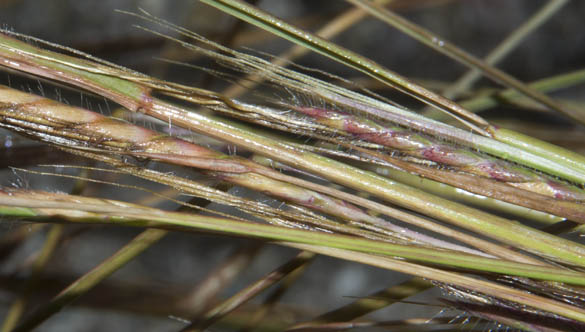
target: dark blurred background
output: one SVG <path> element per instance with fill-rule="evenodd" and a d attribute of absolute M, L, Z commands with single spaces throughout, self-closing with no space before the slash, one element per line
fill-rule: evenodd
<path fill-rule="evenodd" d="M 91 1 L 55 0 L 45 1 L 5 0 L 0 2 L 2 24 L 5 28 L 89 52 L 98 56 L 147 70 L 152 63 L 147 53 L 159 54 L 163 40 L 133 27 L 139 21 L 127 15 L 116 13 L 115 9 L 136 12 L 140 7 L 154 15 L 197 32 L 211 39 L 219 40 L 239 46 L 243 44 L 257 49 L 278 51 L 289 45 L 246 24 L 241 24 L 214 9 L 195 1 L 120 0 L 114 1 Z M 400 13 L 477 56 L 484 55 L 546 2 L 541 0 L 523 1 L 489 0 L 448 0 L 396 0 L 393 6 Z M 524 42 L 500 67 L 523 80 L 532 80 L 556 73 L 581 68 L 585 55 L 585 32 L 582 19 L 585 12 L 585 2 L 572 0 L 558 14 Z M 463 68 L 424 47 L 410 38 L 374 19 L 366 19 L 335 39 L 342 45 L 364 53 L 388 67 L 408 76 L 431 77 L 444 80 L 452 80 L 462 72 Z M 349 7 L 344 1 L 334 0 L 313 1 L 309 0 L 269 1 L 254 1 L 262 8 L 297 25 L 314 30 Z"/>

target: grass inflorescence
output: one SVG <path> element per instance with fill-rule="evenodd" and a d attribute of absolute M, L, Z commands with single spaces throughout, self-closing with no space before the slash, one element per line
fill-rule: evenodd
<path fill-rule="evenodd" d="M 298 48 L 282 57 L 262 57 L 228 47 L 143 11 L 121 13 L 139 19 L 138 28 L 189 54 L 208 57 L 218 65 L 206 73 L 239 82 L 222 91 L 155 78 L 75 50 L 8 31 L 0 33 L 0 66 L 7 70 L 66 85 L 117 104 L 143 119 L 134 123 L 100 112 L 6 86 L 0 86 L 0 127 L 73 157 L 75 162 L 12 169 L 15 173 L 74 180 L 76 185 L 69 193 L 29 188 L 0 188 L 0 216 L 18 223 L 53 224 L 38 257 L 30 264 L 31 275 L 7 312 L 2 331 L 28 331 L 44 323 L 167 236 L 175 232 L 250 239 L 255 244 L 230 257 L 190 294 L 169 301 L 180 313 L 184 331 L 200 331 L 219 324 L 245 330 L 329 330 L 396 326 L 406 328 L 457 327 L 458 319 L 406 319 L 398 321 L 353 321 L 433 287 L 440 287 L 444 298 L 438 306 L 463 310 L 476 325 L 465 328 L 479 331 L 492 325 L 535 331 L 552 331 L 585 327 L 584 284 L 585 246 L 577 239 L 560 236 L 569 231 L 580 232 L 585 221 L 585 158 L 575 152 L 496 125 L 475 113 L 481 109 L 517 98 L 527 106 L 581 122 L 576 103 L 561 102 L 544 94 L 547 90 L 580 83 L 585 75 L 579 71 L 536 84 L 525 84 L 493 66 L 511 48 L 565 5 L 566 1 L 550 1 L 484 61 L 383 7 L 392 1 L 348 1 L 356 6 L 332 21 L 321 33 L 331 36 L 367 17 L 367 12 L 474 70 L 444 91 L 445 97 L 365 57 L 285 22 L 241 0 L 207 0 L 201 1 L 339 62 L 427 105 L 419 113 L 377 94 L 341 86 L 350 81 L 289 62 L 302 53 Z M 267 313 L 280 308 L 278 302 L 299 280 L 318 254 L 411 275 L 413 279 L 389 287 L 324 314 L 312 314 L 290 320 L 295 310 L 272 316 Z M 59 246 L 59 238 L 77 235 L 66 227 L 86 227 L 90 230 L 97 226 L 140 228 L 142 232 L 105 260 L 30 311 L 33 290 L 45 287 L 41 277 Z M 218 294 L 236 279 L 267 243 L 299 250 L 296 255 L 226 298 Z M 458 103 L 451 99 L 470 89 L 480 73 L 508 87 Z M 109 199 L 93 196 L 99 185 L 147 195 L 141 198 Z M 19 229 L 1 241 L 11 250 L 25 241 Z M 259 305 L 253 302 L 275 284 L 277 288 Z M 169 59 L 164 62 L 192 69 L 198 66 Z M 179 211 L 156 206 L 170 202 L 180 205 Z M 250 191 L 256 196 L 240 195 L 238 189 Z M 247 319 L 238 314 L 249 309 Z"/>

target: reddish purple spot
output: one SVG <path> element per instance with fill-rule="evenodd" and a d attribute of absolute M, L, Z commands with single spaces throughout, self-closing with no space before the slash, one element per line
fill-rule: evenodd
<path fill-rule="evenodd" d="M 443 146 L 437 147 L 431 147 L 423 149 L 421 151 L 422 156 L 429 160 L 439 163 L 455 166 L 470 166 L 475 164 L 479 160 L 475 156 L 457 151 L 449 147 Z"/>
<path fill-rule="evenodd" d="M 145 90 L 141 95 L 140 101 L 138 105 L 136 106 L 135 110 L 136 112 L 146 114 L 148 109 L 152 108 L 153 99 L 148 90 Z"/>
<path fill-rule="evenodd" d="M 430 147 L 422 150 L 422 156 L 429 160 L 440 163 L 444 163 L 451 160 L 450 159 L 446 157 L 448 156 L 448 152 L 443 149 L 435 147 Z"/>
<path fill-rule="evenodd" d="M 533 178 L 521 173 L 515 171 L 499 164 L 495 162 L 484 162 L 476 165 L 477 168 L 488 175 L 491 178 L 499 181 L 510 182 L 527 182 L 533 180 Z"/>
<path fill-rule="evenodd" d="M 349 116 L 344 118 L 344 129 L 350 133 L 359 135 L 363 135 L 363 134 L 372 136 L 378 134 L 372 127 L 361 123 L 356 121 L 351 117 L 350 118 Z"/>
<path fill-rule="evenodd" d="M 585 193 L 584 193 L 578 189 L 568 188 L 566 187 L 567 185 L 556 182 L 551 180 L 552 181 L 547 181 L 547 185 L 554 190 L 554 197 L 558 199 L 565 200 L 585 201 Z"/>

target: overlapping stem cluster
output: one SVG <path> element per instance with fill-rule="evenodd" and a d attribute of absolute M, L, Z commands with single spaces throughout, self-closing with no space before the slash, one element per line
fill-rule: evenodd
<path fill-rule="evenodd" d="M 400 127 L 380 124 L 373 120 L 367 119 L 351 114 L 322 107 L 307 107 L 290 105 L 279 102 L 281 106 L 309 116 L 309 119 L 297 117 L 269 107 L 256 107 L 240 103 L 236 109 L 219 108 L 218 111 L 252 122 L 322 140 L 345 147 L 349 150 L 383 162 L 403 170 L 458 187 L 465 189 L 471 192 L 505 201 L 579 221 L 584 221 L 585 206 L 582 202 L 585 198 L 585 192 L 571 183 L 567 183 L 535 171 L 458 146 Z"/>
<path fill-rule="evenodd" d="M 560 182 L 509 163 L 445 143 L 396 126 L 384 126 L 372 120 L 368 120 L 351 114 L 313 107 L 294 107 L 294 109 L 313 118 L 317 122 L 340 131 L 346 132 L 358 139 L 378 144 L 421 160 L 421 164 L 426 160 L 437 164 L 451 167 L 457 170 L 508 183 L 508 184 L 562 200 L 568 200 L 581 202 L 585 200 L 585 192 L 569 184 Z"/>
<path fill-rule="evenodd" d="M 444 125 L 418 116 L 395 106 L 381 103 L 364 96 L 315 79 L 309 76 L 274 65 L 262 59 L 238 52 L 209 41 L 193 33 L 171 25 L 177 31 L 209 47 L 219 49 L 222 53 L 179 41 L 185 47 L 217 59 L 222 64 L 258 76 L 276 86 L 287 89 L 292 98 L 291 102 L 278 101 L 278 107 L 251 105 L 217 95 L 222 102 L 209 104 L 210 108 L 237 118 L 286 131 L 339 143 L 351 149 L 363 147 L 391 149 L 416 158 L 418 165 L 403 162 L 386 154 L 373 154 L 404 170 L 415 173 L 483 195 L 579 221 L 584 221 L 585 207 L 582 202 L 585 198 L 585 191 L 569 182 L 563 181 L 508 161 L 526 152 L 515 150 L 500 154 L 497 159 L 491 155 L 493 149 L 481 154 L 475 150 L 486 151 L 486 145 L 480 147 L 469 143 L 484 139 L 451 127 L 446 133 Z M 420 167 L 427 162 L 457 170 L 458 174 Z M 315 122 L 288 114 L 288 110 L 295 110 L 311 117 Z M 179 98 L 197 102 L 197 98 L 182 94 L 172 94 Z M 487 145 L 502 147 L 501 143 L 492 140 Z M 461 176 L 464 174 L 478 175 L 483 178 Z M 318 106 L 311 105 L 302 99 L 314 101 Z M 359 151 L 372 154 L 372 149 Z M 485 189 L 495 186 L 498 190 Z"/>
<path fill-rule="evenodd" d="M 75 108 L 4 88 L 0 90 L 0 123 L 7 128 L 59 146 L 67 151 L 109 163 L 124 172 L 172 186 L 186 193 L 199 195 L 223 204 L 228 204 L 273 223 L 295 227 L 310 225 L 309 229 L 358 235 L 354 238 L 292 229 L 288 232 L 258 224 L 249 225 L 216 218 L 216 222 L 225 226 L 226 231 L 281 242 L 294 247 L 332 255 L 344 255 L 377 266 L 412 272 L 406 265 L 370 254 L 401 257 L 425 263 L 540 279 L 582 284 L 582 276 L 569 268 L 584 266 L 585 246 L 541 232 L 513 221 L 446 200 L 350 165 L 321 156 L 283 140 L 275 139 L 237 123 L 191 111 L 153 97 L 153 93 L 162 93 L 189 101 L 196 105 L 288 130 L 310 126 L 336 142 L 417 174 L 431 172 L 454 179 L 462 173 L 468 178 L 492 181 L 513 189 L 508 183 L 533 189 L 543 182 L 550 186 L 537 193 L 559 204 L 558 212 L 582 222 L 582 192 L 564 183 L 585 183 L 584 166 L 574 161 L 563 163 L 500 142 L 439 123 L 401 109 L 298 73 L 274 66 L 260 59 L 224 48 L 178 28 L 170 26 L 188 37 L 220 50 L 222 54 L 181 42 L 185 46 L 204 53 L 247 73 L 255 73 L 287 91 L 310 96 L 335 106 L 329 109 L 295 105 L 288 107 L 306 115 L 294 117 L 279 113 L 280 109 L 244 103 L 213 92 L 160 81 L 132 71 L 91 58 L 81 59 L 40 49 L 4 35 L 0 35 L 0 64 L 9 68 L 68 83 L 104 96 L 128 108 L 242 147 L 322 178 L 383 200 L 384 204 L 326 186 L 287 175 L 236 156 L 230 156 L 181 140 Z M 294 211 L 275 209 L 264 204 L 236 197 L 172 175 L 159 173 L 122 161 L 122 155 L 198 168 L 220 179 L 260 191 L 291 203 Z M 198 227 L 218 231 L 217 225 L 175 214 L 171 223 L 167 216 L 146 216 L 142 214 L 131 220 L 125 215 L 112 219 L 128 225 L 152 226 L 183 230 Z M 469 249 L 392 225 L 362 209 L 383 214 L 451 237 L 481 250 Z M 425 216 L 455 225 L 511 246 L 507 248 L 454 230 L 413 214 L 390 207 L 388 203 L 419 212 Z M 574 319 L 585 321 L 582 310 L 545 301 L 549 309 L 534 301 L 529 304 Z M 490 285 L 477 291 L 510 300 L 521 292 Z M 425 269 L 412 274 L 445 282 L 450 275 Z M 402 243 L 423 243 L 470 253 L 474 255 L 438 250 L 434 254 L 427 249 Z M 408 157 L 443 165 L 451 169 L 434 169 L 412 162 Z M 452 282 L 466 289 L 475 289 L 472 281 L 461 276 Z M 408 158 L 391 160 L 392 156 L 382 153 L 388 148 L 395 149 Z M 559 182 L 529 171 L 527 167 L 559 177 Z M 317 214 L 313 210 L 333 216 L 350 224 L 343 225 Z M 547 259 L 564 264 L 566 269 L 553 268 Z M 524 167 L 502 162 L 494 157 L 518 163 Z M 5 194 L 4 201 L 13 201 L 16 197 Z M 366 121 L 357 115 L 370 114 Z M 485 254 L 505 259 L 480 257 Z M 525 255 L 521 250 L 530 251 L 534 256 Z"/>
<path fill-rule="evenodd" d="M 181 139 L 168 136 L 90 111 L 65 105 L 48 99 L 21 92 L 5 87 L 0 87 L 0 127 L 4 127 L 59 146 L 74 148 L 81 146 L 87 157 L 90 152 L 107 151 L 113 155 L 118 154 L 151 159 L 210 171 L 218 178 L 272 195 L 277 198 L 334 216 L 346 221 L 353 225 L 394 237 L 396 241 L 403 242 L 405 238 L 417 242 L 461 251 L 479 253 L 393 224 L 384 220 L 367 214 L 359 208 L 341 200 L 270 177 L 284 177 L 278 172 L 237 156 L 230 156 Z M 382 238 L 381 237 L 347 228 L 303 210 L 301 214 L 292 214 L 255 202 L 249 202 L 245 199 L 231 196 L 220 191 L 198 185 L 197 190 L 192 193 L 219 203 L 238 207 L 243 211 L 270 221 L 282 223 L 278 218 L 288 218 L 288 223 L 303 222 L 344 233 L 355 233 L 368 237 Z M 435 229 L 432 225 L 424 223 L 428 229 Z M 103 161 L 113 160 L 106 157 L 102 157 Z"/>
<path fill-rule="evenodd" d="M 146 14 L 145 18 L 171 28 L 189 38 L 218 49 L 225 53 L 237 58 L 236 65 L 260 72 L 279 84 L 287 86 L 296 86 L 293 90 L 305 91 L 312 95 L 364 112 L 400 125 L 452 141 L 509 160 L 570 180 L 580 185 L 584 184 L 585 158 L 579 155 L 528 137 L 497 128 L 458 105 L 410 81 L 374 62 L 336 44 L 297 28 L 272 15 L 239 0 L 201 0 L 219 9 L 280 36 L 360 71 L 371 77 L 449 113 L 467 126 L 484 136 L 472 135 L 464 131 L 432 121 L 389 105 L 337 87 L 278 68 L 261 60 L 255 60 L 240 53 L 228 50 L 220 45 L 203 41 L 195 34 L 158 19 L 150 17 Z M 546 105 L 552 106 L 550 98 L 531 88 L 508 81 L 508 86 L 513 87 Z M 450 53 L 461 62 L 470 64 L 460 49 L 454 50 L 453 44 L 449 46 Z M 486 73 L 498 70 L 473 61 L 474 67 Z M 424 36 L 436 41 L 442 40 L 426 31 Z M 380 10 L 373 14 L 381 14 L 385 10 Z M 393 19 L 394 23 L 400 23 L 400 19 Z M 423 31 L 420 27 L 410 31 Z M 501 74 L 499 76 L 502 82 L 506 81 Z M 460 55 L 454 55 L 452 51 L 456 51 Z M 404 21 L 400 25 L 405 26 Z"/>
<path fill-rule="evenodd" d="M 253 107 L 208 91 L 159 81 L 135 72 L 106 64 L 59 54 L 34 47 L 4 35 L 0 44 L 0 60 L 4 66 L 67 82 L 75 82 L 76 86 L 89 89 L 115 101 L 131 110 L 142 112 L 168 122 L 238 145 L 255 152 L 269 156 L 288 165 L 308 171 L 329 180 L 369 194 L 446 222 L 451 223 L 546 257 L 578 265 L 584 264 L 582 260 L 585 249 L 579 244 L 546 234 L 503 218 L 437 197 L 342 163 L 295 148 L 281 141 L 271 139 L 241 126 L 206 115 L 191 112 L 150 96 L 153 90 L 183 98 L 212 109 L 240 109 Z M 333 195 L 349 202 L 390 215 L 395 214 L 388 206 L 364 199 L 348 196 L 341 192 Z M 315 81 L 315 89 L 320 96 L 329 95 L 328 100 L 348 100 L 348 98 L 332 92 L 332 85 L 308 77 L 305 79 Z M 545 169 L 553 165 L 539 157 L 508 146 L 505 151 L 519 151 L 521 157 L 540 162 Z M 415 126 L 422 125 L 422 117 L 414 116 L 403 110 L 404 117 L 388 113 Z M 458 136 L 456 128 L 440 125 L 433 127 L 438 133 L 448 129 L 449 137 Z M 304 182 L 305 188 L 331 194 L 330 189 Z M 561 173 L 574 173 L 578 177 L 582 176 L 577 170 L 557 165 Z M 297 184 L 302 180 L 288 177 L 286 181 Z M 253 58 L 257 65 L 267 66 L 259 59 Z M 373 105 L 360 104 L 373 112 Z M 343 90 L 344 94 L 351 95 L 351 91 Z M 330 90 L 323 90 L 325 86 L 331 86 Z M 297 75 L 288 70 L 287 75 Z M 366 98 L 356 96 L 360 101 Z"/>

